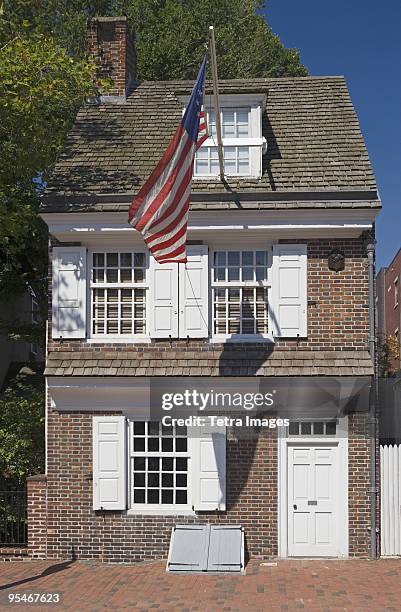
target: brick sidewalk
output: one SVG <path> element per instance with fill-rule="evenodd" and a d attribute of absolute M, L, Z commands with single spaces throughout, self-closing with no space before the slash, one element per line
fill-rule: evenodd
<path fill-rule="evenodd" d="M 176 575 L 165 573 L 165 562 L 160 562 L 133 566 L 111 565 L 97 565 L 80 562 L 14 562 L 0 564 L 0 609 L 26 610 L 32 608 L 39 610 L 59 609 L 66 610 L 92 611 L 104 609 L 144 611 L 158 609 L 164 611 L 206 610 L 211 611 L 287 611 L 304 609 L 310 612 L 348 610 L 354 612 L 401 611 L 401 560 L 392 559 L 373 562 L 357 560 L 341 561 L 281 561 L 271 566 L 261 566 L 256 560 L 249 563 L 245 576 Z M 8 594 L 25 593 L 61 593 L 62 604 L 34 605 L 8 605 Z"/>

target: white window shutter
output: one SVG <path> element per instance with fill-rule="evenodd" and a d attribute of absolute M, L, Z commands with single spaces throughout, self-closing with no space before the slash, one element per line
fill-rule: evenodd
<path fill-rule="evenodd" d="M 127 506 L 127 493 L 126 464 L 127 460 L 126 449 L 126 425 L 125 416 L 93 416 L 93 510 L 125 510 Z"/>
<path fill-rule="evenodd" d="M 207 245 L 187 245 L 187 263 L 179 265 L 179 334 L 180 338 L 203 338 L 208 337 L 209 333 L 208 325 L 209 293 L 208 250 Z"/>
<path fill-rule="evenodd" d="M 149 302 L 150 334 L 152 338 L 168 338 L 170 335 L 173 339 L 178 337 L 178 264 L 173 262 L 160 264 L 150 254 L 150 298 Z"/>
<path fill-rule="evenodd" d="M 275 336 L 282 337 L 307 337 L 307 244 L 278 244 L 273 246 L 272 287 L 272 322 Z"/>
<path fill-rule="evenodd" d="M 193 502 L 195 511 L 224 511 L 226 508 L 226 427 L 213 426 L 205 426 L 203 427 L 194 427 L 189 429 L 190 435 L 192 439 L 192 464 L 191 475 Z"/>
<path fill-rule="evenodd" d="M 54 247 L 52 255 L 52 338 L 86 338 L 86 247 Z"/>

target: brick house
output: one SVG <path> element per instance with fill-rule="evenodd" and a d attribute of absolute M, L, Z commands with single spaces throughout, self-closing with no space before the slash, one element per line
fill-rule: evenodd
<path fill-rule="evenodd" d="M 401 250 L 398 251 L 389 265 L 380 269 L 376 277 L 376 293 L 377 315 L 377 331 L 379 339 L 384 341 L 386 337 L 391 336 L 400 342 L 401 334 L 401 317 L 400 294 L 401 270 Z M 394 370 L 399 370 L 400 366 L 400 360 L 396 358 L 392 358 L 392 366 Z"/>
<path fill-rule="evenodd" d="M 29 545 L 33 555 L 57 559 L 71 557 L 109 561 L 135 561 L 166 556 L 174 524 L 217 522 L 243 525 L 249 555 L 269 558 L 299 556 L 368 557 L 370 541 L 370 460 L 366 393 L 359 392 L 367 410 L 346 403 L 333 415 L 306 416 L 293 405 L 289 427 L 259 428 L 257 437 L 240 437 L 234 426 L 210 428 L 196 435 L 191 428 L 177 427 L 168 431 L 150 417 L 149 389 L 163 381 L 168 390 L 197 381 L 239 389 L 255 384 L 286 387 L 335 380 L 334 404 L 345 389 L 362 389 L 373 373 L 369 354 L 368 281 L 363 234 L 373 228 L 380 204 L 369 159 L 343 77 L 231 80 L 220 83 L 227 186 L 219 181 L 214 137 L 204 143 L 195 161 L 188 239 L 189 256 L 187 265 L 157 265 L 145 248 L 140 235 L 127 224 L 128 204 L 160 158 L 181 117 L 193 83 L 185 82 L 134 82 L 133 54 L 125 19 L 96 19 L 90 26 L 89 47 L 116 82 L 113 92 L 81 108 L 43 199 L 42 214 L 51 235 L 49 335 L 47 354 L 47 474 L 29 480 Z M 206 97 L 210 130 L 215 130 L 208 83 Z M 335 271 L 329 260 L 332 253 L 341 266 Z"/>

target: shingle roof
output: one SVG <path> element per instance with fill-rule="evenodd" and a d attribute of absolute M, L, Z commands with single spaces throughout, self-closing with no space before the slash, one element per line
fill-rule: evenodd
<path fill-rule="evenodd" d="M 344 79 L 340 77 L 303 77 L 297 78 L 264 79 L 221 81 L 220 93 L 261 93 L 267 96 L 266 109 L 263 118 L 263 135 L 267 138 L 268 152 L 263 158 L 263 174 L 260 180 L 229 180 L 230 188 L 241 192 L 272 193 L 299 191 L 303 192 L 326 191 L 375 191 L 376 187 L 371 166 L 357 119 Z M 147 81 L 137 85 L 125 103 L 115 104 L 88 105 L 81 109 L 47 187 L 47 195 L 134 193 L 145 181 L 165 149 L 181 117 L 181 104 L 178 97 L 190 91 L 192 82 L 151 82 Z M 218 193 L 224 191 L 223 185 L 215 180 L 193 182 L 193 193 Z"/>
<path fill-rule="evenodd" d="M 115 351 L 94 351 L 74 352 L 54 351 L 49 353 L 45 375 L 50 376 L 203 376 L 361 376 L 368 376 L 373 373 L 371 360 L 367 351 L 276 351 L 272 349 L 239 348 L 227 349 L 212 348 L 205 351 L 189 351 L 171 348 L 142 347 L 138 349 Z"/>

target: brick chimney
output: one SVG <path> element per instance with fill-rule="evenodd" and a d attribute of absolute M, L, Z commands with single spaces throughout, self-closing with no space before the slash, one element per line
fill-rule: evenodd
<path fill-rule="evenodd" d="M 127 17 L 96 17 L 88 21 L 87 36 L 87 52 L 94 57 L 98 67 L 96 75 L 99 78 L 109 77 L 113 80 L 113 84 L 106 94 L 101 96 L 101 101 L 120 102 L 125 100 L 130 83 L 135 80 L 135 52 L 128 26 Z"/>

